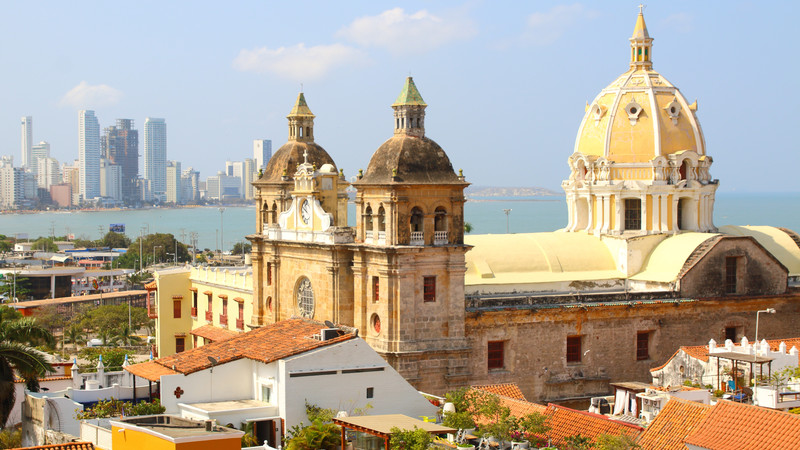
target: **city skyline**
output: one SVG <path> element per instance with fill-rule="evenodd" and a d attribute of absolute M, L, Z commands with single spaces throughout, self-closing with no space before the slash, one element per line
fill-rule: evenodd
<path fill-rule="evenodd" d="M 299 4 L 294 6 L 246 2 L 218 11 L 207 3 L 191 9 L 169 4 L 159 15 L 148 15 L 146 5 L 122 23 L 107 24 L 97 18 L 118 8 L 76 8 L 55 3 L 9 5 L 3 31 L 8 37 L 24 33 L 13 17 L 36 16 L 42 32 L 32 37 L 29 49 L 6 48 L 4 58 L 22 69 L 2 76 L 6 86 L 0 120 L 0 140 L 10 149 L 20 149 L 18 118 L 31 115 L 37 123 L 32 142 L 49 141 L 53 157 L 65 163 L 78 157 L 73 113 L 81 109 L 94 109 L 105 127 L 118 118 L 164 117 L 170 123 L 169 158 L 195 168 L 205 177 L 215 174 L 226 160 L 242 160 L 249 157 L 254 139 L 272 139 L 276 151 L 287 139 L 285 118 L 301 88 L 316 116 L 316 139 L 351 178 L 392 131 L 386 108 L 407 75 L 413 75 L 428 105 L 428 134 L 448 152 L 456 169 L 463 168 L 467 181 L 477 185 L 541 186 L 556 190 L 569 173 L 565 159 L 571 154 L 585 104 L 627 67 L 628 40 L 637 5 L 626 1 L 602 5 L 549 2 L 498 7 L 485 2 L 404 3 L 402 8 L 361 2 L 338 5 Z M 800 187 L 783 183 L 800 160 L 787 124 L 799 116 L 781 90 L 792 71 L 770 71 L 776 61 L 794 66 L 778 42 L 792 42 L 790 19 L 799 8 L 795 3 L 781 3 L 780 12 L 748 2 L 730 2 L 723 5 L 673 2 L 646 6 L 645 12 L 654 41 L 653 65 L 690 100 L 698 98 L 698 115 L 715 161 L 711 176 L 720 179 L 720 191 L 799 191 Z M 84 21 L 99 26 L 98 58 L 73 59 L 71 50 L 85 37 L 76 31 Z M 140 70 L 116 70 L 130 65 L 117 58 L 140 61 Z M 306 31 L 300 39 L 292 30 L 300 25 Z M 760 158 L 748 157 L 753 148 L 759 150 Z M 526 169 L 508 171 L 509 163 Z M 131 51 L 112 52 L 123 45 Z"/>

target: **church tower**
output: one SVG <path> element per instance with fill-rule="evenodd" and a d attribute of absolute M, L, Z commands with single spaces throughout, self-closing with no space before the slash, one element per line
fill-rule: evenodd
<path fill-rule="evenodd" d="M 456 175 L 444 150 L 425 135 L 425 103 L 412 78 L 408 77 L 398 99 L 392 104 L 394 135 L 375 151 L 365 172 L 360 173 L 356 182 L 356 244 L 360 244 L 353 256 L 354 302 L 354 326 L 362 330 L 364 339 L 419 389 L 441 391 L 468 374 L 467 343 L 464 333 L 464 289 L 465 255 L 469 248 L 464 243 L 464 190 L 467 184 L 462 176 Z M 424 377 L 427 384 L 419 385 L 414 381 L 422 379 L 421 370 L 437 370 L 437 375 Z"/>
<path fill-rule="evenodd" d="M 254 327 L 297 316 L 333 321 L 344 324 L 352 322 L 351 289 L 347 288 L 349 281 L 349 250 L 342 245 L 354 242 L 352 232 L 347 227 L 347 183 L 326 151 L 314 141 L 314 117 L 301 91 L 287 119 L 289 123 L 289 140 L 270 159 L 261 177 L 254 184 L 258 209 L 256 234 L 248 236 L 253 245 L 252 257 L 254 278 Z"/>
<path fill-rule="evenodd" d="M 685 231 L 714 232 L 713 207 L 718 181 L 712 180 L 709 171 L 713 159 L 707 155 L 703 133 L 696 115 L 697 102 L 689 103 L 678 89 L 652 68 L 652 38 L 650 38 L 641 9 L 630 42 L 630 67 L 588 104 L 577 136 L 573 153 L 568 160 L 571 174 L 562 184 L 567 197 L 569 219 L 566 231 L 586 231 L 597 235 L 636 236 L 652 234 L 673 234 Z"/>

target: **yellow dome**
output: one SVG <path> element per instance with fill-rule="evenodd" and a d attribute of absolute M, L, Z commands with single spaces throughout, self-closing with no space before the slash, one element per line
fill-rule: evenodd
<path fill-rule="evenodd" d="M 651 55 L 652 39 L 648 34 L 641 12 L 631 39 L 631 69 L 619 77 L 601 92 L 587 108 L 576 139 L 575 152 L 602 157 L 616 163 L 641 163 L 650 161 L 654 158 L 688 150 L 694 151 L 700 156 L 705 155 L 705 143 L 701 128 L 695 114 L 696 102 L 690 105 L 678 89 L 652 68 Z"/>

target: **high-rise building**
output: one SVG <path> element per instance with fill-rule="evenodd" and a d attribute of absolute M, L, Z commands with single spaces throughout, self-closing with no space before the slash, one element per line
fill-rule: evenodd
<path fill-rule="evenodd" d="M 182 193 L 183 193 L 181 182 L 181 163 L 178 161 L 168 161 L 166 169 L 166 202 L 171 203 L 179 204 L 183 203 Z"/>
<path fill-rule="evenodd" d="M 102 157 L 101 161 L 100 176 L 100 188 L 101 196 L 107 198 L 115 200 L 122 200 L 122 185 L 121 181 L 122 177 L 122 166 L 114 164 L 108 159 Z"/>
<path fill-rule="evenodd" d="M 81 110 L 79 113 L 79 154 L 80 186 L 79 193 L 83 200 L 89 200 L 100 196 L 100 161 L 101 157 L 100 140 L 100 128 L 98 120 L 93 110 Z"/>
<path fill-rule="evenodd" d="M 37 160 L 38 165 L 37 170 L 37 184 L 39 188 L 45 189 L 49 190 L 52 185 L 61 183 L 61 174 L 59 164 L 57 159 L 49 157 L 44 157 Z"/>
<path fill-rule="evenodd" d="M 131 203 L 140 200 L 136 187 L 136 180 L 138 176 L 138 166 L 139 162 L 138 153 L 139 149 L 138 130 L 134 129 L 134 121 L 130 119 L 117 119 L 115 126 L 107 127 L 102 138 L 102 144 L 103 156 L 111 161 L 111 163 L 120 166 L 121 172 L 121 184 L 122 200 L 127 203 Z"/>
<path fill-rule="evenodd" d="M 193 203 L 199 201 L 200 197 L 200 190 L 199 171 L 194 170 L 192 166 L 183 171 L 182 177 L 183 195 L 184 201 Z"/>
<path fill-rule="evenodd" d="M 256 166 L 256 172 L 263 170 L 268 162 L 272 155 L 272 144 L 271 140 L 267 139 L 258 139 L 254 141 L 254 158 Z"/>
<path fill-rule="evenodd" d="M 23 116 L 21 119 L 21 141 L 22 163 L 22 167 L 31 167 L 34 163 L 32 160 L 32 146 L 33 142 L 32 133 L 32 116 Z"/>
<path fill-rule="evenodd" d="M 144 130 L 144 178 L 151 181 L 152 192 L 154 196 L 163 196 L 166 191 L 166 179 L 167 131 L 165 119 L 161 118 L 152 118 L 148 117 L 145 121 Z"/>
<path fill-rule="evenodd" d="M 22 204 L 24 197 L 24 169 L 20 167 L 18 168 L 13 167 L 13 159 L 8 157 L 3 157 L 0 161 L 0 208 L 5 209 L 15 209 Z"/>
<path fill-rule="evenodd" d="M 245 159 L 243 163 L 242 175 L 242 193 L 244 198 L 250 200 L 254 199 L 254 188 L 251 183 L 256 179 L 257 175 L 256 163 L 254 159 Z"/>
<path fill-rule="evenodd" d="M 45 141 L 41 141 L 40 143 L 32 146 L 31 157 L 28 167 L 33 174 L 38 174 L 38 161 L 43 158 L 48 158 L 50 155 L 50 144 Z"/>
<path fill-rule="evenodd" d="M 79 161 L 75 160 L 72 165 L 64 163 L 61 170 L 63 182 L 71 185 L 70 191 L 72 196 L 71 201 L 71 205 L 79 205 L 80 197 L 79 191 L 80 187 L 80 174 Z"/>

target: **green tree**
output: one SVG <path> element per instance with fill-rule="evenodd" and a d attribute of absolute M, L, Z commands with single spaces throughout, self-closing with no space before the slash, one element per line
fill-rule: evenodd
<path fill-rule="evenodd" d="M 129 245 L 126 257 L 119 260 L 120 267 L 132 268 L 135 260 L 138 266 L 140 242 L 141 241 L 143 264 L 146 266 L 154 263 L 153 259 L 155 256 L 155 262 L 168 262 L 174 260 L 174 254 L 177 243 L 178 262 L 187 262 L 191 261 L 191 256 L 186 245 L 177 241 L 172 234 L 167 234 L 157 233 L 138 238 Z"/>
<path fill-rule="evenodd" d="M 233 247 L 231 253 L 233 255 L 237 255 L 241 254 L 250 253 L 252 249 L 252 244 L 248 243 L 244 243 L 238 242 L 233 245 Z"/>
<path fill-rule="evenodd" d="M 45 252 L 50 252 L 54 253 L 59 251 L 58 246 L 54 242 L 52 238 L 41 237 L 34 241 L 32 245 L 32 249 L 37 250 L 41 250 Z"/>
<path fill-rule="evenodd" d="M 426 431 L 415 426 L 413 430 L 404 430 L 397 427 L 392 427 L 390 431 L 391 435 L 390 442 L 390 448 L 398 450 L 426 450 L 430 445 L 432 441 L 431 435 Z"/>
<path fill-rule="evenodd" d="M 125 416 L 136 416 L 161 414 L 165 412 L 166 408 L 160 404 L 159 399 L 154 399 L 151 403 L 143 400 L 137 403 L 123 401 L 113 398 L 107 400 L 102 400 L 98 402 L 93 406 L 82 411 L 78 411 L 76 415 L 76 420 L 107 418 Z"/>
<path fill-rule="evenodd" d="M 131 240 L 124 234 L 110 231 L 101 239 L 103 247 L 116 248 L 128 248 L 131 244 Z"/>
<path fill-rule="evenodd" d="M 594 448 L 592 440 L 588 437 L 583 436 L 579 434 L 565 437 L 564 440 L 563 450 L 588 450 Z"/>
<path fill-rule="evenodd" d="M 66 317 L 58 309 L 56 305 L 48 305 L 36 309 L 36 319 L 39 324 L 53 333 L 57 330 L 60 330 L 64 328 L 66 324 Z"/>
<path fill-rule="evenodd" d="M 118 336 L 122 333 L 123 327 L 128 327 L 129 307 L 126 303 L 118 305 L 105 305 L 95 308 L 87 310 L 81 314 L 80 321 L 82 328 L 97 334 L 105 345 L 112 341 L 114 336 Z M 131 328 L 127 331 L 136 330 L 145 327 L 150 320 L 148 316 L 145 308 L 131 307 L 130 312 Z"/>
<path fill-rule="evenodd" d="M 73 344 L 74 349 L 77 349 L 79 345 L 83 344 L 87 341 L 87 337 L 84 328 L 79 324 L 81 323 L 71 322 L 64 329 L 64 341 Z"/>
<path fill-rule="evenodd" d="M 122 366 L 127 355 L 129 363 L 133 364 L 134 351 L 130 350 L 104 347 L 102 348 L 82 348 L 78 354 L 80 358 L 88 361 L 88 364 L 81 366 L 81 370 L 94 371 L 101 357 L 102 357 L 104 367 L 106 371 L 117 371 L 122 370 Z"/>
<path fill-rule="evenodd" d="M 464 222 L 464 230 L 466 234 L 467 234 L 471 233 L 473 229 L 473 225 L 472 224 L 468 222 Z"/>
<path fill-rule="evenodd" d="M 10 427 L 0 431 L 0 449 L 10 449 L 21 448 L 22 433 L 20 428 L 12 428 Z"/>
<path fill-rule="evenodd" d="M 43 343 L 53 345 L 53 337 L 48 330 L 38 325 L 34 319 L 23 318 L 0 322 L 0 426 L 4 426 L 15 403 L 16 397 L 14 383 L 15 372 L 24 378 L 29 389 L 38 391 L 38 378 L 48 372 L 54 371 L 43 355 L 32 347 Z"/>
<path fill-rule="evenodd" d="M 599 450 L 632 450 L 642 448 L 636 443 L 635 438 L 625 434 L 613 435 L 604 434 L 599 436 L 596 438 L 596 442 L 595 448 Z"/>
<path fill-rule="evenodd" d="M 316 450 L 320 449 L 329 450 L 337 450 L 341 448 L 341 431 L 340 427 L 331 423 L 324 423 L 318 419 L 310 425 L 301 429 L 290 438 L 286 447 L 287 450 Z"/>
<path fill-rule="evenodd" d="M 0 292 L 0 296 L 7 298 L 13 301 L 13 296 L 20 300 L 25 300 L 29 298 L 31 294 L 31 288 L 30 290 L 31 282 L 27 277 L 22 277 L 16 274 L 7 274 L 3 277 L 0 273 Z"/>

